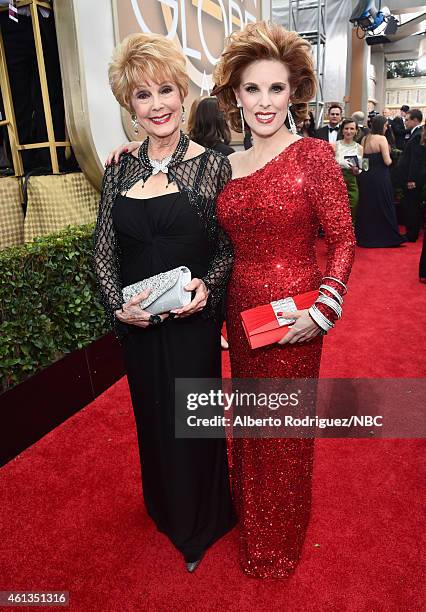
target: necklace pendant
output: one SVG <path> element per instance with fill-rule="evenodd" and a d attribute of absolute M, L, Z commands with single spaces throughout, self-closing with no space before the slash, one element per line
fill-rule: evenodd
<path fill-rule="evenodd" d="M 168 175 L 169 165 L 173 165 L 182 161 L 188 149 L 189 143 L 189 138 L 181 131 L 179 142 L 173 154 L 161 160 L 154 160 L 150 159 L 148 152 L 149 138 L 146 138 L 139 149 L 139 159 L 142 163 L 147 173 L 153 176 L 161 172 L 166 175 Z"/>
<path fill-rule="evenodd" d="M 159 160 L 149 159 L 149 161 L 153 170 L 152 172 L 153 176 L 161 172 L 165 174 L 168 174 L 168 166 L 172 160 L 172 156 L 169 156 L 161 160 Z"/>

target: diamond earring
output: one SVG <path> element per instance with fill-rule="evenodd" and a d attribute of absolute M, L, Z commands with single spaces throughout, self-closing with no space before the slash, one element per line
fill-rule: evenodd
<path fill-rule="evenodd" d="M 186 118 L 185 109 L 183 105 L 182 107 L 182 114 L 181 119 L 182 123 L 185 123 Z"/>
<path fill-rule="evenodd" d="M 237 108 L 238 106 L 240 112 L 240 116 L 242 128 L 243 135 L 246 131 L 246 126 L 244 118 L 243 108 L 241 104 L 239 103 L 237 103 Z"/>
<path fill-rule="evenodd" d="M 297 135 L 297 128 L 292 114 L 289 107 L 288 106 L 287 115 L 289 121 L 290 129 L 290 130 L 293 135 Z"/>
<path fill-rule="evenodd" d="M 132 124 L 134 132 L 137 134 L 139 133 L 139 126 L 138 122 L 137 117 L 136 115 L 132 115 L 131 120 L 132 120 Z"/>

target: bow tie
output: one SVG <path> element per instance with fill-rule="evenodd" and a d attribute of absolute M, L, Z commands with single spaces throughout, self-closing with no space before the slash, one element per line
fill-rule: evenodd
<path fill-rule="evenodd" d="M 153 170 L 152 174 L 153 176 L 161 172 L 165 174 L 168 174 L 168 165 L 170 162 L 173 156 L 169 156 L 160 161 L 151 159 L 149 160 Z"/>
<path fill-rule="evenodd" d="M 334 131 L 338 132 L 339 131 L 339 127 L 329 127 L 329 131 L 330 133 Z"/>

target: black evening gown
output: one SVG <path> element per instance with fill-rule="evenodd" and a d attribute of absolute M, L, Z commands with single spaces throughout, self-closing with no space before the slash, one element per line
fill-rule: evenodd
<path fill-rule="evenodd" d="M 359 199 L 355 231 L 358 246 L 374 248 L 398 246 L 406 240 L 399 232 L 397 222 L 393 191 L 389 169 L 383 162 L 382 153 L 364 153 L 364 157 L 369 159 L 369 170 L 362 172 L 358 177 Z"/>
<path fill-rule="evenodd" d="M 181 319 L 169 319 L 158 326 L 144 329 L 129 325 L 129 332 L 123 340 L 123 350 L 138 434 L 144 499 L 148 514 L 183 554 L 187 563 L 197 560 L 207 548 L 234 526 L 235 520 L 230 491 L 225 439 L 176 439 L 174 432 L 174 390 L 175 378 L 220 378 L 221 371 L 220 323 L 210 318 L 206 319 L 200 313 Z M 207 272 L 211 256 L 204 226 L 191 206 L 185 191 L 146 199 L 139 199 L 118 195 L 112 213 L 119 247 L 121 276 L 124 286 L 185 264 L 190 269 L 193 277 L 202 278 Z"/>

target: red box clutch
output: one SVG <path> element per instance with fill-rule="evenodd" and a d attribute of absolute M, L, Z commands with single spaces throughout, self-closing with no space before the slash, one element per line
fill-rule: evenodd
<path fill-rule="evenodd" d="M 279 314 L 284 311 L 300 310 L 310 308 L 319 296 L 318 291 L 311 291 L 299 295 L 277 301 L 240 312 L 245 333 L 251 348 L 253 349 L 275 343 L 282 339 L 286 334 L 289 328 L 288 326 L 292 320 L 285 319 Z"/>

